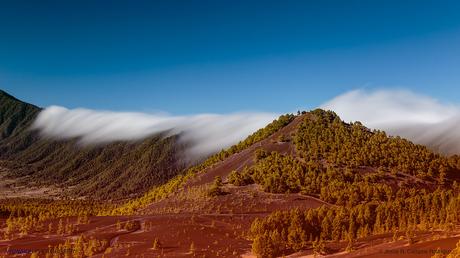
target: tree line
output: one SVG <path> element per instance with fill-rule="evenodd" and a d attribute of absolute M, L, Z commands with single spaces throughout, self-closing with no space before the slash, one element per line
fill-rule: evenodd
<path fill-rule="evenodd" d="M 336 206 L 323 206 L 319 208 L 302 211 L 296 209 L 289 211 L 277 211 L 265 218 L 255 220 L 252 224 L 250 232 L 253 240 L 252 250 L 260 257 L 275 257 L 287 254 L 307 248 L 312 248 L 318 253 L 326 252 L 324 243 L 328 241 L 348 241 L 350 250 L 357 239 L 372 235 L 386 233 L 401 233 L 410 240 L 415 230 L 439 229 L 452 230 L 454 226 L 460 222 L 460 196 L 458 192 L 439 189 L 431 193 L 418 193 L 414 191 L 407 197 L 398 197 L 392 200 L 383 202 L 369 202 L 352 207 Z"/>

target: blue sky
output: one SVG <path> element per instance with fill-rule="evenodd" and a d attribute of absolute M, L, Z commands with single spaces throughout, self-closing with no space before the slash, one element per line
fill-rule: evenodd
<path fill-rule="evenodd" d="M 445 102 L 457 103 L 460 98 L 460 2 L 456 1 L 250 1 L 80 1 L 19 1 L 1 1 L 0 19 L 0 88 L 22 99 L 40 106 L 59 105 L 71 108 L 80 107 L 109 110 L 150 111 L 165 111 L 173 114 L 224 113 L 243 111 L 287 112 L 315 107 L 337 95 L 352 89 L 401 88 L 432 96 Z"/>

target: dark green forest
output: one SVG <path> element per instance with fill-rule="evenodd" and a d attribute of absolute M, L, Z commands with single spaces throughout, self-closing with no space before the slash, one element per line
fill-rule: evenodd
<path fill-rule="evenodd" d="M 117 142 L 101 146 L 78 146 L 77 139 L 67 140 L 54 140 L 43 138 L 35 131 L 31 130 L 31 125 L 41 109 L 37 107 L 18 100 L 4 92 L 0 90 L 0 156 L 1 166 L 7 167 L 11 172 L 9 176 L 23 179 L 18 182 L 19 185 L 53 185 L 66 188 L 73 187 L 65 193 L 70 197 L 75 197 L 91 195 L 91 198 L 104 200 L 111 199 L 117 200 L 140 196 L 154 186 L 165 183 L 170 179 L 183 172 L 187 165 L 181 159 L 185 146 L 178 141 L 178 135 L 167 137 L 160 135 L 154 135 L 144 140 L 137 142 Z"/>

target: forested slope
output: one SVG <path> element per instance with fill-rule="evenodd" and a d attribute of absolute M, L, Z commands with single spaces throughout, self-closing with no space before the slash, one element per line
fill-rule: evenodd
<path fill-rule="evenodd" d="M 44 186 L 52 184 L 61 187 L 72 187 L 65 193 L 75 196 L 84 196 L 91 195 L 91 198 L 106 199 L 119 199 L 140 195 L 155 185 L 162 184 L 183 171 L 186 165 L 180 160 L 183 154 L 184 146 L 178 142 L 178 136 L 163 137 L 162 135 L 154 135 L 144 140 L 137 142 L 118 142 L 100 146 L 78 146 L 75 140 L 63 140 L 57 141 L 40 137 L 38 132 L 31 130 L 32 123 L 40 111 L 40 108 L 21 101 L 0 90 L 0 159 L 7 162 L 3 162 L 3 166 L 9 166 L 10 171 L 9 177 L 18 178 L 18 184 L 31 184 Z"/>
<path fill-rule="evenodd" d="M 26 147 L 31 142 L 33 137 L 27 129 L 41 109 L 35 106 L 18 100 L 4 91 L 0 90 L 0 156 L 3 157 L 13 153 Z"/>
<path fill-rule="evenodd" d="M 414 232 L 422 230 L 442 230 L 451 229 L 460 223 L 460 193 L 458 183 L 458 156 L 447 157 L 434 153 L 424 146 L 418 145 L 399 137 L 390 137 L 381 131 L 368 129 L 358 122 L 349 124 L 343 122 L 333 111 L 315 110 L 304 114 L 304 119 L 292 136 L 292 143 L 296 149 L 296 154 L 286 154 L 266 151 L 262 146 L 254 155 L 254 164 L 239 170 L 234 170 L 228 177 L 228 182 L 236 186 L 255 184 L 260 185 L 263 191 L 274 193 L 298 193 L 317 197 L 332 205 L 306 211 L 294 210 L 274 213 L 266 218 L 254 220 L 250 234 L 253 241 L 253 251 L 261 257 L 274 257 L 313 247 L 316 253 L 327 253 L 326 243 L 337 241 L 348 241 L 348 250 L 352 250 L 355 240 L 373 235 L 388 233 L 411 236 Z"/>

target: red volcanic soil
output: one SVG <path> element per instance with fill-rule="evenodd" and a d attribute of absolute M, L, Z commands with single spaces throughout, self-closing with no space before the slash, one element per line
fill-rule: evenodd
<path fill-rule="evenodd" d="M 295 208 L 307 209 L 319 207 L 323 205 L 330 205 L 321 200 L 313 197 L 297 194 L 273 194 L 264 192 L 256 185 L 236 187 L 232 185 L 224 185 L 222 188 L 225 194 L 220 196 L 212 197 L 207 196 L 209 186 L 204 186 L 188 188 L 165 199 L 152 204 L 138 213 L 143 214 L 185 213 L 210 214 L 268 214 L 277 210 L 287 210 Z"/>
<path fill-rule="evenodd" d="M 440 252 L 445 255 L 451 252 L 455 247 L 457 243 L 460 239 L 460 235 L 447 234 L 443 232 L 419 232 L 415 240 L 417 243 L 409 244 L 407 240 L 402 240 L 394 241 L 384 236 L 377 236 L 367 241 L 363 239 L 359 245 L 359 249 L 354 252 L 331 255 L 328 257 L 341 258 L 386 258 L 384 257 L 393 258 L 399 257 L 410 258 L 431 258 L 436 252 Z"/>
<path fill-rule="evenodd" d="M 245 232 L 251 221 L 259 215 L 230 215 L 226 214 L 216 215 L 172 214 L 166 215 L 119 217 L 91 217 L 88 224 L 78 226 L 80 230 L 70 235 L 63 235 L 49 234 L 45 232 L 34 232 L 24 237 L 12 240 L 0 240 L 0 255 L 6 255 L 6 257 L 29 256 L 31 252 L 40 252 L 44 257 L 49 245 L 54 246 L 62 244 L 68 239 L 76 239 L 80 234 L 89 239 L 105 240 L 108 245 L 92 257 L 188 257 L 193 256 L 204 257 L 236 257 L 250 250 L 250 241 L 246 240 Z M 128 220 L 133 222 L 136 226 L 131 230 L 117 229 L 117 220 L 123 225 Z M 154 239 L 158 240 L 157 248 L 153 249 Z"/>
<path fill-rule="evenodd" d="M 274 151 L 284 154 L 290 154 L 295 155 L 295 147 L 292 141 L 292 137 L 295 133 L 299 124 L 304 120 L 306 115 L 302 115 L 297 117 L 290 123 L 262 141 L 258 142 L 238 153 L 232 155 L 221 162 L 204 171 L 194 178 L 189 181 L 186 185 L 188 187 L 206 184 L 212 182 L 216 176 L 220 176 L 225 179 L 233 170 L 240 170 L 247 166 L 254 164 L 254 154 L 257 149 L 261 148 L 269 152 Z M 285 142 L 280 142 L 279 139 L 280 135 L 284 135 Z"/>
<path fill-rule="evenodd" d="M 251 243 L 247 238 L 246 234 L 252 220 L 264 214 L 212 214 L 207 215 L 189 214 L 165 214 L 152 216 L 100 217 L 90 217 L 90 223 L 78 226 L 78 231 L 70 235 L 57 235 L 53 233 L 49 234 L 45 232 L 32 232 L 28 236 L 12 240 L 0 240 L 0 256 L 11 257 L 29 257 L 30 252 L 41 252 L 40 257 L 45 257 L 49 245 L 63 244 L 66 239 L 76 239 L 80 234 L 89 239 L 105 240 L 107 244 L 102 250 L 93 254 L 92 257 L 242 257 L 252 257 L 250 253 Z M 355 246 L 356 250 L 349 253 L 344 252 L 326 255 L 328 257 L 348 258 L 355 257 L 386 257 L 390 258 L 401 257 L 415 258 L 420 257 L 431 257 L 438 248 L 443 252 L 450 252 L 460 239 L 460 235 L 447 235 L 442 232 L 419 232 L 415 238 L 415 243 L 411 245 L 401 235 L 399 240 L 393 242 L 391 233 L 358 240 Z M 344 242 L 336 243 L 332 242 L 326 245 L 333 252 L 339 252 L 348 244 Z M 123 226 L 126 221 L 134 222 L 134 227 L 128 230 L 117 228 L 117 221 Z M 312 250 L 287 256 L 289 257 L 312 257 Z M 158 240 L 157 248 L 153 249 L 154 239 Z"/>

